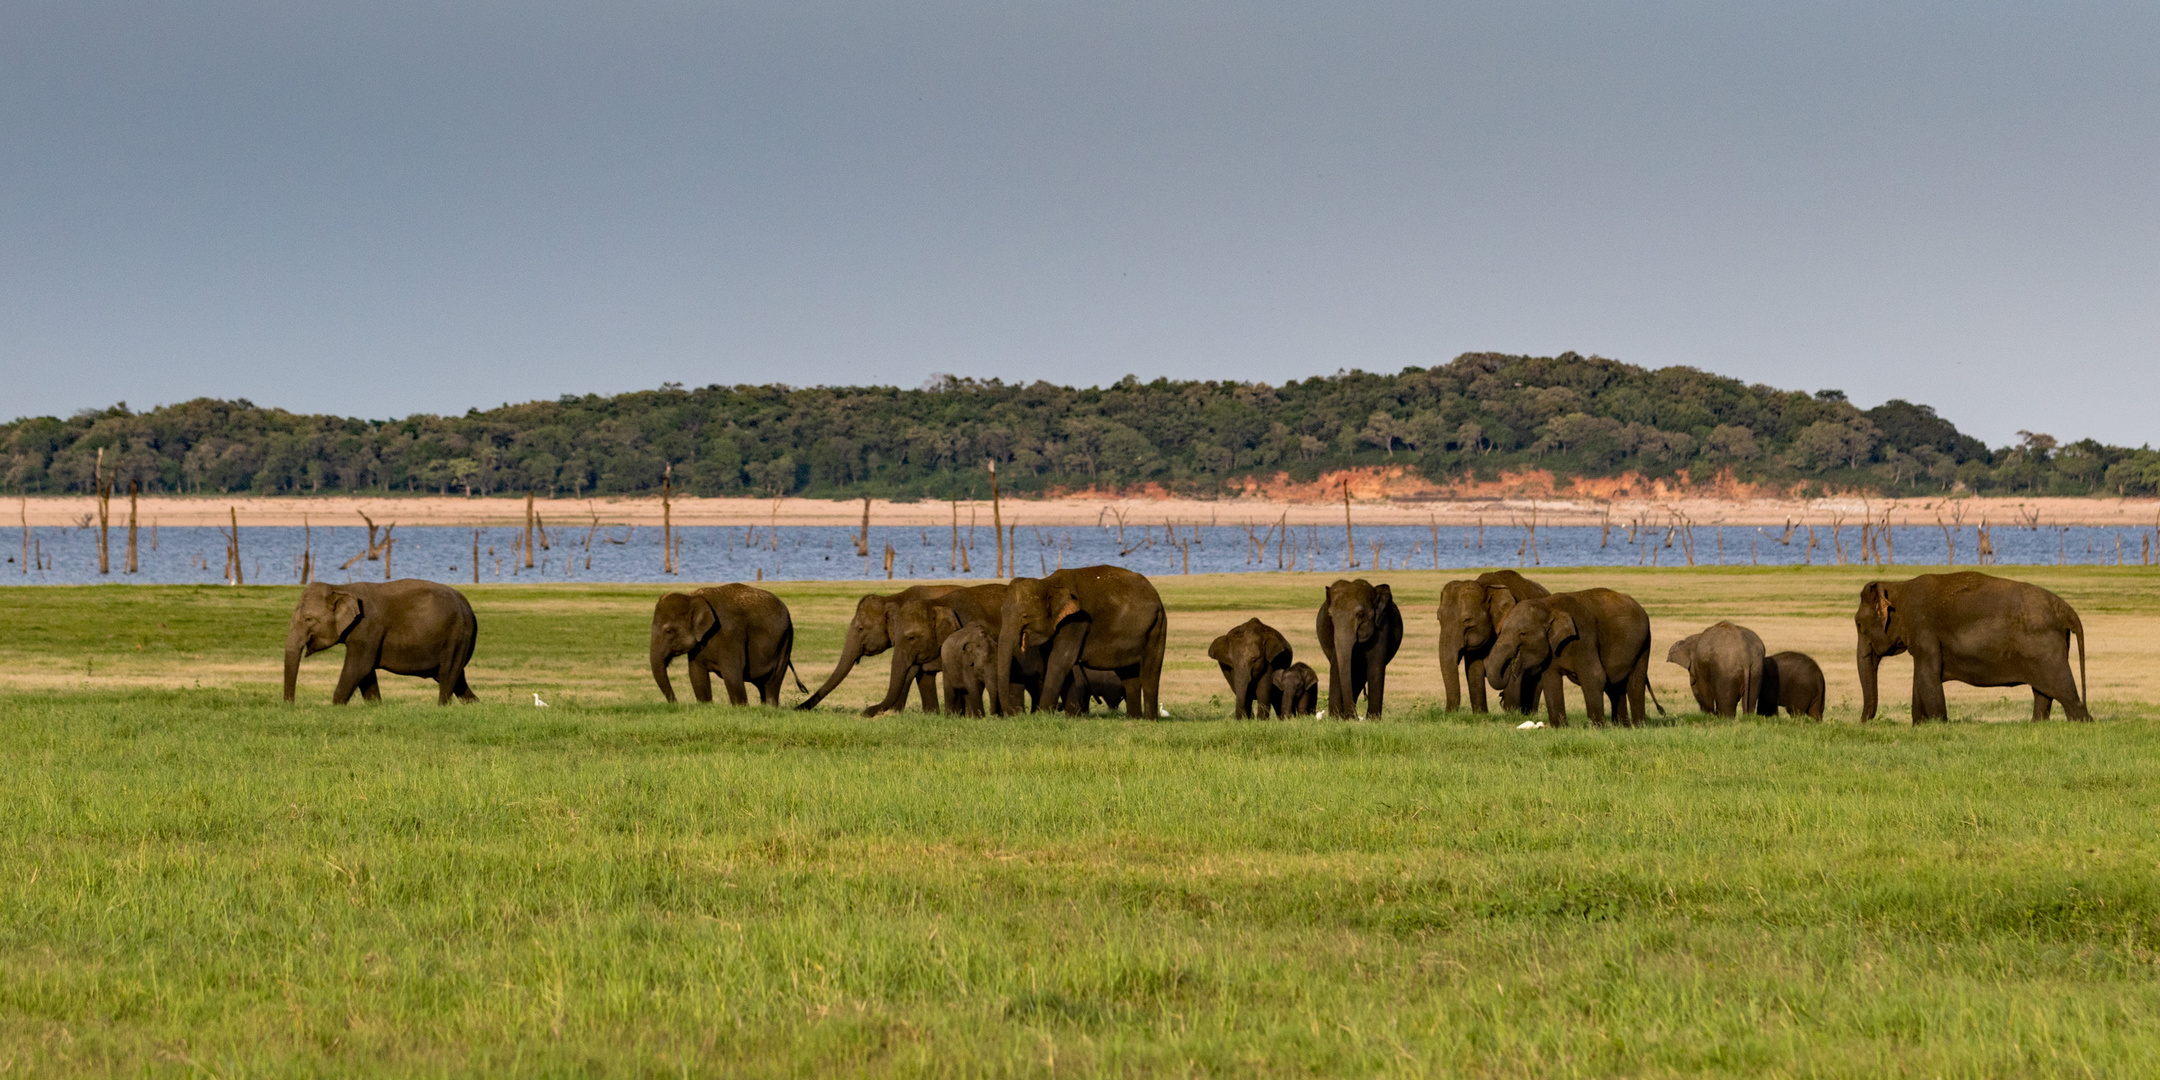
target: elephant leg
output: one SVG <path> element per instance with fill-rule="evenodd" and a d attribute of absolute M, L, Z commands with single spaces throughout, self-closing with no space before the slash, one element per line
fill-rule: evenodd
<path fill-rule="evenodd" d="M 1576 674 L 1582 692 L 1589 723 L 1593 726 L 1604 726 L 1607 722 L 1604 707 L 1604 690 L 1606 683 L 1603 669 L 1596 665 L 1591 665 Z"/>
<path fill-rule="evenodd" d="M 916 676 L 915 682 L 922 710 L 926 713 L 935 714 L 939 713 L 937 678 L 935 673 L 923 671 Z"/>
<path fill-rule="evenodd" d="M 1943 686 L 1940 656 L 1913 651 L 1912 721 L 1916 723 L 1931 720 L 1948 720 L 1947 707 Z"/>
<path fill-rule="evenodd" d="M 719 672 L 726 689 L 730 704 L 736 706 L 744 706 L 748 704 L 745 674 L 745 658 L 738 650 L 730 650 L 721 657 Z"/>
<path fill-rule="evenodd" d="M 1603 689 L 1612 722 L 1617 725 L 1628 726 L 1628 713 L 1626 707 L 1626 683 L 1610 683 Z"/>
<path fill-rule="evenodd" d="M 2032 693 L 2032 720 L 2041 721 L 2051 719 L 2053 699 L 2036 689 Z"/>
<path fill-rule="evenodd" d="M 1474 713 L 1484 714 L 1489 712 L 1484 657 L 1471 657 L 1464 662 L 1464 671 L 1471 708 Z M 1515 695 L 1504 688 L 1501 693 L 1501 703 L 1503 710 L 1513 710 Z M 1447 707 L 1452 712 L 1460 707 L 1452 693 Z"/>
<path fill-rule="evenodd" d="M 371 704 L 380 703 L 381 697 L 379 678 L 379 674 L 372 670 L 364 674 L 357 687 L 364 701 Z"/>
<path fill-rule="evenodd" d="M 760 690 L 760 705 L 770 707 L 777 707 L 781 702 L 781 695 L 785 682 L 786 667 L 784 664 L 769 672 L 758 685 Z"/>
<path fill-rule="evenodd" d="M 2031 685 L 2035 695 L 2035 719 L 2047 719 L 2050 712 L 2043 711 L 2039 698 L 2044 695 L 2053 702 L 2062 702 L 2067 719 L 2075 721 L 2089 721 L 2091 716 L 2078 690 L 2066 657 L 2059 663 L 2045 664 L 2038 676 L 2032 680 Z"/>
<path fill-rule="evenodd" d="M 688 659 L 687 669 L 695 700 L 702 704 L 709 704 L 713 701 L 710 677 L 710 669 L 706 663 L 695 654 Z"/>
<path fill-rule="evenodd" d="M 451 703 L 454 683 L 454 677 L 447 675 L 438 675 L 436 679 L 438 686 L 438 706 L 446 706 Z"/>
<path fill-rule="evenodd" d="M 1364 681 L 1363 714 L 1366 719 L 1374 720 L 1380 717 L 1384 708 L 1386 674 L 1384 665 L 1376 663 L 1368 666 L 1366 677 Z"/>
<path fill-rule="evenodd" d="M 333 703 L 340 705 L 347 704 L 357 688 L 374 674 L 375 651 L 349 642 L 333 696 Z"/>
<path fill-rule="evenodd" d="M 1559 671 L 1556 666 L 1547 668 L 1539 680 L 1540 694 L 1544 698 L 1548 714 L 1547 726 L 1556 727 L 1567 726 L 1563 688 Z"/>
<path fill-rule="evenodd" d="M 470 687 L 465 672 L 461 666 L 457 673 L 453 690 L 456 697 L 462 701 L 469 703 L 477 702 L 477 696 Z"/>

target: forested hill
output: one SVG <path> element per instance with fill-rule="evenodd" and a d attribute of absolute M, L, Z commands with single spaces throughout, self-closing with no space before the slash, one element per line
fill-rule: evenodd
<path fill-rule="evenodd" d="M 1008 492 L 1151 484 L 1205 495 L 1235 477 L 1286 472 L 1298 480 L 1346 466 L 1402 463 L 1436 479 L 1534 466 L 1564 476 L 1712 474 L 1729 467 L 1742 479 L 1903 493 L 1942 491 L 2147 494 L 2160 487 L 2160 453 L 2028 435 L 2016 446 L 1989 449 L 1925 407 L 1896 400 L 1862 411 L 1836 391 L 1791 392 L 1675 366 L 1656 370 L 1574 353 L 1548 358 L 1469 353 L 1445 365 L 1385 375 L 1354 371 L 1281 384 L 1126 380 L 1091 389 L 946 378 L 924 388 L 741 386 L 563 397 L 452 416 L 417 415 L 387 422 L 301 414 L 206 398 L 135 414 L 123 404 L 66 418 L 26 418 L 0 426 L 7 491 L 36 494 L 93 491 L 96 454 L 149 491 L 277 493 L 374 490 L 614 493 L 655 491 L 669 463 L 679 489 L 698 494 L 953 496 L 986 493 L 983 462 L 995 459 Z"/>

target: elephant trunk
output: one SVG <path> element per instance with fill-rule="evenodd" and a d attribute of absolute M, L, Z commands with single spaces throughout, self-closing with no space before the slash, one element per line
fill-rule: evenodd
<path fill-rule="evenodd" d="M 651 645 L 650 654 L 651 669 L 654 680 L 667 702 L 673 703 L 677 700 L 670 681 L 668 669 L 674 654 L 665 641 L 656 638 Z"/>
<path fill-rule="evenodd" d="M 845 643 L 842 655 L 832 673 L 819 688 L 796 707 L 806 711 L 815 707 L 845 679 L 863 655 L 863 648 L 857 632 L 851 628 Z"/>
<path fill-rule="evenodd" d="M 1857 651 L 1858 672 L 1863 698 L 1862 722 L 1871 720 L 1876 716 L 1878 705 L 1878 671 L 1881 657 L 1872 651 L 1863 643 Z"/>
<path fill-rule="evenodd" d="M 283 700 L 288 703 L 295 702 L 298 668 L 304 654 L 307 635 L 306 628 L 296 621 L 289 630 L 284 655 L 283 682 Z"/>
<path fill-rule="evenodd" d="M 1442 672 L 1445 695 L 1445 708 L 1450 712 L 1460 710 L 1462 698 L 1461 673 L 1463 645 L 1460 629 L 1453 626 L 1443 627 L 1440 635 L 1438 656 Z"/>
<path fill-rule="evenodd" d="M 1329 709 L 1338 719 L 1354 719 L 1356 704 L 1352 687 L 1352 676 L 1358 642 L 1353 620 L 1339 619 L 1334 623 L 1335 659 L 1331 672 Z"/>

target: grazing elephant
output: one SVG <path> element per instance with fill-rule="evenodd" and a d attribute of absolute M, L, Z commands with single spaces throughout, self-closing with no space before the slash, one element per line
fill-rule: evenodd
<path fill-rule="evenodd" d="M 1316 617 L 1316 634 L 1330 666 L 1329 714 L 1342 719 L 1355 718 L 1358 697 L 1366 696 L 1368 718 L 1380 718 L 1384 703 L 1385 669 L 1398 650 L 1403 634 L 1403 621 L 1388 584 L 1375 586 L 1364 579 L 1338 580 L 1327 587 Z"/>
<path fill-rule="evenodd" d="M 464 675 L 476 642 L 477 623 L 466 597 L 454 588 L 424 580 L 402 579 L 383 583 L 311 584 L 303 591 L 290 622 L 284 656 L 283 699 L 294 702 L 300 660 L 342 642 L 345 646 L 344 662 L 333 696 L 333 704 L 346 705 L 357 688 L 368 702 L 380 701 L 377 670 L 437 680 L 439 704 L 448 704 L 453 695 L 468 702 L 477 700 Z"/>
<path fill-rule="evenodd" d="M 996 696 L 1010 714 L 1019 712 L 1019 686 L 1011 677 L 1015 660 L 1032 646 L 1049 645 L 1036 704 L 1039 709 L 1045 697 L 1059 699 L 1073 712 L 1072 701 L 1061 693 L 1075 665 L 1115 673 L 1122 683 L 1128 717 L 1155 716 L 1159 709 L 1160 678 L 1167 635 L 1167 614 L 1155 587 L 1142 575 L 1120 567 L 1101 565 L 1057 571 L 1043 578 L 1014 578 L 1006 594 L 1001 619 L 995 676 L 998 682 Z"/>
<path fill-rule="evenodd" d="M 992 683 L 991 672 L 995 651 L 993 640 L 983 625 L 977 624 L 956 630 L 945 637 L 940 650 L 940 665 L 944 686 L 944 707 L 949 714 L 980 717 L 985 715 L 985 692 Z"/>
<path fill-rule="evenodd" d="M 1855 617 L 1858 640 L 1856 654 L 1863 697 L 1862 721 L 1871 720 L 1877 712 L 1878 668 L 1882 657 L 1909 652 L 1913 658 L 1912 719 L 1916 722 L 1948 718 L 1942 683 L 1947 679 L 1979 686 L 2030 685 L 2033 695 L 2032 719 L 2048 719 L 2055 701 L 2061 701 L 2070 720 L 2088 721 L 2092 718 L 2079 690 L 2085 668 L 2085 636 L 2080 618 L 2069 604 L 2045 588 L 1975 572 L 1920 575 L 1903 582 L 1871 582 L 1863 587 Z M 2075 678 L 2068 664 L 2069 638 L 2074 635 L 2078 643 L 2079 671 Z"/>
<path fill-rule="evenodd" d="M 1609 589 L 1597 588 L 1519 602 L 1499 628 L 1487 662 L 1487 677 L 1496 690 L 1510 683 L 1538 682 L 1551 726 L 1565 726 L 1566 716 L 1561 680 L 1564 676 L 1580 685 L 1591 724 L 1605 724 L 1604 704 L 1609 698 L 1615 722 L 1638 726 L 1644 721 L 1644 695 L 1648 687 L 1651 640 L 1649 617 L 1634 599 Z"/>
<path fill-rule="evenodd" d="M 1234 718 L 1250 719 L 1256 713 L 1264 719 L 1275 705 L 1274 675 L 1288 667 L 1293 661 L 1291 646 L 1283 635 L 1255 617 L 1216 638 L 1207 653 L 1217 662 L 1230 687 L 1234 700 Z"/>
<path fill-rule="evenodd" d="M 1285 669 L 1274 674 L 1273 679 L 1276 687 L 1278 715 L 1285 717 L 1314 715 L 1317 711 L 1318 675 L 1311 666 L 1303 662 L 1295 662 Z"/>
<path fill-rule="evenodd" d="M 696 702 L 712 702 L 711 674 L 718 671 L 732 705 L 747 705 L 746 683 L 758 686 L 762 706 L 778 706 L 785 676 L 792 668 L 793 621 L 785 603 L 772 593 L 748 585 L 729 584 L 688 593 L 668 593 L 658 600 L 652 617 L 649 659 L 654 680 L 668 703 L 677 701 L 667 670 L 674 657 L 688 655 L 688 674 Z"/>
<path fill-rule="evenodd" d="M 1667 661 L 1683 667 L 1689 674 L 1690 687 L 1701 710 L 1725 718 L 1735 718 L 1742 709 L 1756 709 L 1762 696 L 1762 680 L 1766 649 L 1760 637 L 1751 630 L 1728 621 L 1723 621 L 1673 644 L 1668 653 Z"/>
<path fill-rule="evenodd" d="M 1768 656 L 1762 668 L 1761 691 L 1758 712 L 1764 716 L 1774 716 L 1781 705 L 1792 716 L 1805 716 L 1818 721 L 1823 719 L 1826 697 L 1826 684 L 1822 670 L 1813 658 L 1801 652 L 1787 651 Z"/>
<path fill-rule="evenodd" d="M 910 601 L 938 599 L 963 590 L 959 585 L 922 585 L 893 594 L 870 594 L 861 598 L 847 632 L 841 656 L 833 672 L 821 686 L 796 707 L 800 709 L 813 709 L 845 679 L 860 658 L 886 653 L 892 646 L 890 625 L 897 608 Z M 894 658 L 892 683 L 884 700 L 865 711 L 865 715 L 874 715 L 904 706 L 908 673 L 936 655 L 933 651 L 929 656 L 903 654 Z M 916 682 L 922 693 L 922 706 L 927 712 L 936 710 L 934 678 L 923 677 Z"/>
<path fill-rule="evenodd" d="M 1461 708 L 1461 682 L 1466 677 L 1472 711 L 1479 713 L 1489 712 L 1484 667 L 1498 626 L 1519 601 L 1549 596 L 1550 591 L 1510 569 L 1481 574 L 1477 579 L 1451 581 L 1444 586 L 1437 612 L 1439 623 L 1439 656 L 1444 682 L 1446 708 L 1451 711 Z M 1527 713 L 1536 706 L 1535 685 L 1527 688 L 1513 686 L 1501 687 L 1501 703 L 1504 710 Z"/>

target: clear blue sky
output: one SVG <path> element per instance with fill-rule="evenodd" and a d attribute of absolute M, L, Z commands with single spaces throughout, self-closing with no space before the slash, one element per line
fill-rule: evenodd
<path fill-rule="evenodd" d="M 2025 428 L 2133 444 L 2153 441 L 2160 368 L 2160 3 L 1318 3 L 224 4 L 0 1 L 0 415 L 234 395 L 301 410 L 384 416 L 680 382 L 921 383 L 934 372 L 1091 385 L 1135 374 L 1278 381 L 1350 367 L 1389 371 L 1474 350 L 1597 353 L 1648 366 L 1686 364 L 1775 385 L 1923 401 L 1994 444 Z"/>

